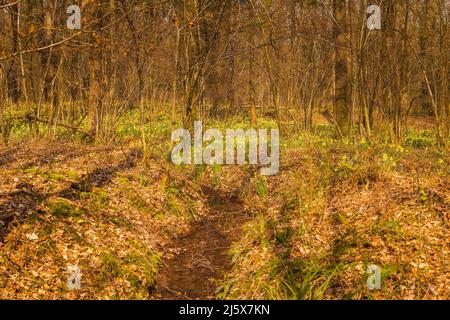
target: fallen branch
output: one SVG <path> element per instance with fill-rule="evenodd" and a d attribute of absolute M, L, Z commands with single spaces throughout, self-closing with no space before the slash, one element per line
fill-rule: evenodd
<path fill-rule="evenodd" d="M 80 123 L 78 126 L 75 126 L 67 124 L 59 123 L 57 123 L 54 125 L 64 128 L 72 130 L 82 134 L 86 137 L 92 137 L 92 133 L 91 133 L 80 128 L 79 127 Z M 31 114 L 26 115 L 21 117 L 16 118 L 25 121 L 33 121 L 41 123 L 46 123 L 48 125 L 49 121 L 44 119 L 38 118 Z"/>

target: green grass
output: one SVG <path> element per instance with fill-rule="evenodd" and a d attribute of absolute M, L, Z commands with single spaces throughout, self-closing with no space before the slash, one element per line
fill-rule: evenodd
<path fill-rule="evenodd" d="M 255 184 L 255 188 L 258 195 L 261 198 L 265 197 L 268 191 L 267 182 L 266 183 L 266 178 L 261 176 L 258 176 L 258 177 Z"/>

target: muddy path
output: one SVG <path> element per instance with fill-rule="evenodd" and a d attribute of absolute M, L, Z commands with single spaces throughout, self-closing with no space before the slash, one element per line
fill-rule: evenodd
<path fill-rule="evenodd" d="M 209 214 L 201 220 L 193 223 L 188 233 L 176 239 L 168 249 L 163 262 L 163 267 L 157 278 L 156 292 L 151 298 L 172 300 L 181 299 L 214 299 L 217 287 L 217 283 L 231 267 L 229 252 L 232 242 L 238 239 L 242 229 L 242 225 L 250 218 L 244 208 L 244 204 L 235 196 L 218 192 L 209 188 L 204 188 L 204 194 L 208 198 L 209 208 Z"/>

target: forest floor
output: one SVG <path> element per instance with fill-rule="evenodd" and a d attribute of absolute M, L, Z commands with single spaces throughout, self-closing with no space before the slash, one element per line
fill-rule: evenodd
<path fill-rule="evenodd" d="M 8 147 L 0 147 L 0 299 L 363 299 L 447 299 L 450 295 L 449 244 L 448 237 L 450 202 L 449 150 L 436 147 L 429 131 L 411 132 L 401 147 L 384 143 L 336 142 L 326 130 L 296 136 L 282 142 L 280 174 L 264 178 L 251 166 L 170 166 L 169 179 L 165 178 L 167 165 L 163 158 L 153 157 L 144 165 L 138 144 L 129 143 L 99 146 L 63 141 L 49 143 L 45 141 L 18 142 Z M 366 269 L 372 263 L 382 268 L 382 289 L 374 291 L 368 290 Z M 81 273 L 81 288 L 71 291 L 66 283 L 71 275 L 70 266 L 77 266 Z"/>
<path fill-rule="evenodd" d="M 76 299 L 100 299 L 123 298 L 146 299 L 155 286 L 154 278 L 158 270 L 163 249 L 176 235 L 187 230 L 193 217 L 200 217 L 204 211 L 201 190 L 191 186 L 183 176 L 173 177 L 172 186 L 161 188 L 162 165 L 155 162 L 143 167 L 139 151 L 131 146 L 126 148 L 86 146 L 73 143 L 62 143 L 30 142 L 1 150 L 2 165 L 0 169 L 0 230 L 2 236 L 0 246 L 0 298 L 51 299 L 57 298 Z M 81 290 L 67 290 L 68 265 L 77 265 L 81 271 Z"/>

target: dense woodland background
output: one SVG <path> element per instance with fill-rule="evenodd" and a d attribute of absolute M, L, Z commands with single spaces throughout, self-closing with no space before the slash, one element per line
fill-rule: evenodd
<path fill-rule="evenodd" d="M 449 0 L 59 0 L 0 0 L 0 299 L 448 299 L 450 295 L 449 259 L 450 193 Z M 196 165 L 175 166 L 170 160 L 172 130 L 182 127 L 191 129 L 196 120 L 202 120 L 205 128 L 278 128 L 280 132 L 280 172 L 272 177 L 259 176 L 258 166 Z M 69 5 L 78 5 L 81 10 L 81 29 L 68 29 Z M 381 7 L 381 29 L 368 29 L 369 5 Z M 380 288 L 373 290 L 367 284 L 374 264 L 381 272 Z M 73 289 L 74 269 L 81 275 L 81 286 Z"/>
<path fill-rule="evenodd" d="M 86 117 L 87 132 L 98 139 L 112 133 L 121 115 L 132 109 L 140 109 L 144 126 L 147 118 L 164 110 L 174 115 L 183 114 L 185 121 L 210 116 L 244 115 L 255 121 L 259 114 L 273 115 L 281 127 L 288 124 L 291 129 L 310 129 L 316 114 L 331 111 L 343 134 L 347 135 L 351 128 L 369 138 L 374 128 L 387 127 L 392 141 L 401 141 L 410 116 L 416 114 L 433 116 L 437 134 L 442 144 L 449 133 L 449 0 L 417 1 L 268 1 L 197 0 L 189 1 L 84 1 L 77 2 L 44 0 L 40 1 L 1 1 L 0 20 L 2 26 L 0 60 L 1 101 L 0 122 L 5 142 L 12 125 L 20 117 L 28 122 L 35 135 L 55 136 L 55 126 L 62 125 L 79 128 Z M 72 4 L 79 4 L 83 21 L 81 30 L 68 30 L 66 8 Z M 367 29 L 367 8 L 373 4 L 381 6 L 382 30 Z M 48 132 L 39 132 L 39 122 L 48 123 Z"/>

